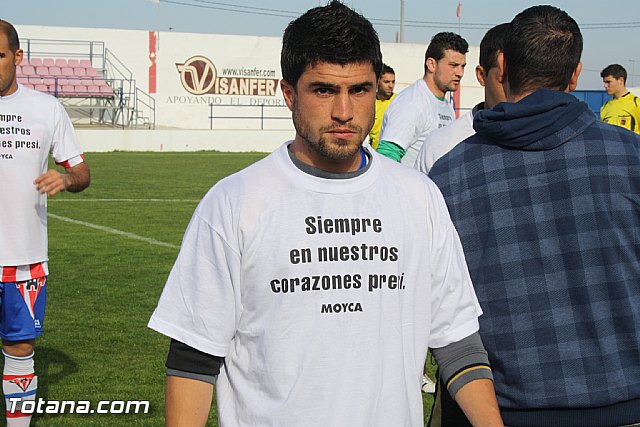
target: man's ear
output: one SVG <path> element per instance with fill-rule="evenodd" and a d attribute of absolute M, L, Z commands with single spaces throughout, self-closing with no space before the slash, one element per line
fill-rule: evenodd
<path fill-rule="evenodd" d="M 429 57 L 429 58 L 426 59 L 425 62 L 427 69 L 430 73 L 434 73 L 436 68 L 437 62 L 434 58 Z"/>
<path fill-rule="evenodd" d="M 486 86 L 486 77 L 484 68 L 480 65 L 477 65 L 475 69 L 476 77 L 481 86 Z"/>
<path fill-rule="evenodd" d="M 21 49 L 17 49 L 14 55 L 14 63 L 16 66 L 21 64 L 20 63 L 22 62 L 23 58 L 23 50 Z"/>
<path fill-rule="evenodd" d="M 568 86 L 566 90 L 566 92 L 570 92 L 576 89 L 578 81 L 578 79 L 582 69 L 582 64 L 580 61 L 572 74 L 571 79 Z"/>
<path fill-rule="evenodd" d="M 497 57 L 498 77 L 498 81 L 503 84 L 506 80 L 506 64 L 503 52 L 499 52 Z"/>
<path fill-rule="evenodd" d="M 283 95 L 285 102 L 290 110 L 293 111 L 293 107 L 295 103 L 295 99 L 296 95 L 295 91 L 295 87 L 290 84 L 286 80 L 282 79 L 280 83 Z"/>

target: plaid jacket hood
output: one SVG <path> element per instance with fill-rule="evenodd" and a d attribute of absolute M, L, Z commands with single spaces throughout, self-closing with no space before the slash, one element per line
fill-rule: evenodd
<path fill-rule="evenodd" d="M 473 126 L 477 133 L 493 140 L 497 143 L 506 147 L 524 150 L 546 150 L 554 148 L 562 144 L 581 132 L 595 120 L 595 116 L 589 109 L 586 103 L 580 101 L 570 94 L 553 90 L 541 89 L 514 103 L 503 102 L 496 105 L 493 109 L 480 111 L 475 115 Z M 565 132 L 570 123 L 574 125 L 571 132 Z M 574 123 L 578 117 L 587 114 L 579 123 Z"/>

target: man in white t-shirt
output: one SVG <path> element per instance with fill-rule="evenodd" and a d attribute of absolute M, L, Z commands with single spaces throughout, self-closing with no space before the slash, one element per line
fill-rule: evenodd
<path fill-rule="evenodd" d="M 475 425 L 501 426 L 485 351 L 477 336 L 479 310 L 457 235 L 440 194 L 429 178 L 414 170 L 400 166 L 362 145 L 374 121 L 376 82 L 383 64 L 377 34 L 368 20 L 336 0 L 326 6 L 314 8 L 289 24 L 283 36 L 281 88 L 296 129 L 295 138 L 261 161 L 217 183 L 201 201 L 187 229 L 180 251 L 148 326 L 172 338 L 167 363 L 166 414 L 168 426 L 205 426 L 215 383 L 220 426 L 423 426 L 420 378 L 428 347 L 438 348 L 450 390 Z"/>
<path fill-rule="evenodd" d="M 3 185 L 0 200 L 0 333 L 4 357 L 3 387 L 6 403 L 8 427 L 29 426 L 31 413 L 21 411 L 23 401 L 35 399 L 38 379 L 34 372 L 34 339 L 41 335 L 44 318 L 48 269 L 48 255 L 46 198 L 62 191 L 80 192 L 89 185 L 90 175 L 68 116 L 58 101 L 49 95 L 29 89 L 17 83 L 16 70 L 23 57 L 17 32 L 10 23 L 0 20 L 0 126 L 3 130 L 0 145 L 0 181 Z M 66 173 L 46 169 L 49 152 L 57 163 L 66 169 Z"/>
<path fill-rule="evenodd" d="M 412 167 L 427 135 L 437 129 L 451 124 L 455 119 L 455 112 L 445 97 L 447 92 L 455 91 L 459 88 L 466 64 L 467 42 L 459 35 L 447 31 L 434 35 L 425 54 L 424 73 L 423 77 L 397 94 L 386 111 L 383 120 L 378 152 L 392 159 Z"/>
<path fill-rule="evenodd" d="M 475 69 L 477 81 L 484 87 L 484 101 L 474 106 L 472 110 L 466 113 L 451 125 L 434 131 L 427 136 L 421 148 L 414 166 L 426 175 L 437 160 L 462 141 L 475 133 L 473 126 L 473 117 L 480 110 L 493 108 L 497 103 L 506 101 L 506 97 L 497 65 L 498 54 L 502 52 L 504 44 L 509 31 L 509 23 L 496 25 L 486 33 L 480 44 L 479 64 Z"/>

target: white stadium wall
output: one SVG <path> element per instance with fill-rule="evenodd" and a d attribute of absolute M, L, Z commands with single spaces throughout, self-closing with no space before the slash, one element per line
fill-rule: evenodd
<path fill-rule="evenodd" d="M 281 45 L 281 38 L 168 32 L 157 33 L 145 31 L 16 25 L 24 46 L 25 39 L 92 41 L 102 42 L 107 49 L 130 70 L 138 88 L 150 94 L 156 101 L 156 130 L 88 129 L 77 129 L 85 151 L 135 150 L 182 151 L 213 149 L 225 151 L 271 151 L 285 140 L 293 137 L 294 131 L 279 85 L 281 75 L 279 61 Z M 384 62 L 395 69 L 398 92 L 422 76 L 426 44 L 408 44 L 382 43 Z M 460 89 L 458 107 L 463 112 L 482 100 L 483 92 L 476 80 L 474 71 L 478 58 L 478 47 L 471 47 L 467 59 L 469 63 Z"/>

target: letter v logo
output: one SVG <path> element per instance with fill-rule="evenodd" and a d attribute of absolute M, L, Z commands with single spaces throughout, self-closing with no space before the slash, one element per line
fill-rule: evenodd
<path fill-rule="evenodd" d="M 217 71 L 214 65 L 209 59 L 202 56 L 195 56 L 190 58 L 183 64 L 175 64 L 180 73 L 181 83 L 185 89 L 192 94 L 197 95 L 202 95 L 208 93 L 214 85 L 217 77 Z"/>

